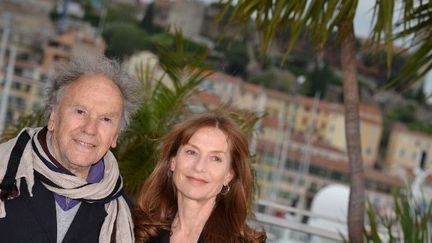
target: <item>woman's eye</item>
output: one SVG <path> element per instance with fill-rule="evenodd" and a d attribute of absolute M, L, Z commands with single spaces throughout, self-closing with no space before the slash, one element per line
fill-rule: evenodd
<path fill-rule="evenodd" d="M 212 156 L 212 160 L 217 162 L 221 162 L 222 160 L 222 158 L 217 156 Z"/>
<path fill-rule="evenodd" d="M 197 153 L 193 150 L 186 150 L 186 152 L 185 150 L 186 154 L 190 155 L 194 155 Z"/>

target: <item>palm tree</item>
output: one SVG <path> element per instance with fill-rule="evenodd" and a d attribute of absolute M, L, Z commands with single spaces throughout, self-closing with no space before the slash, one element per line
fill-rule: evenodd
<path fill-rule="evenodd" d="M 126 190 L 130 195 L 135 196 L 143 182 L 152 171 L 158 158 L 161 138 L 178 122 L 193 112 L 188 107 L 190 98 L 198 91 L 199 85 L 210 72 L 203 66 L 203 62 L 206 56 L 189 55 L 185 51 L 183 38 L 180 32 L 176 32 L 176 46 L 172 50 L 161 46 L 159 49 L 160 66 L 164 74 L 156 80 L 150 75 L 151 71 L 143 66 L 138 66 L 136 72 L 139 79 L 143 84 L 143 88 L 144 100 L 138 111 L 132 119 L 130 125 L 121 136 L 118 146 L 114 152 L 119 162 L 120 167 L 124 180 Z M 228 105 L 221 108 L 231 116 L 239 125 L 244 132 L 250 137 L 254 129 L 254 125 L 260 117 L 256 113 L 247 111 L 230 111 Z"/>
<path fill-rule="evenodd" d="M 196 67 L 202 66 L 202 62 L 205 56 L 188 56 L 185 51 L 183 39 L 181 33 L 176 33 L 176 46 L 171 50 L 166 47 L 159 47 L 159 54 L 160 66 L 164 74 L 156 79 L 150 75 L 153 71 L 141 65 L 136 68 L 136 73 L 138 78 L 142 83 L 144 98 L 143 102 L 138 111 L 133 117 L 129 126 L 122 135 L 115 151 L 125 182 L 125 186 L 128 192 L 132 195 L 136 194 L 141 184 L 153 168 L 154 164 L 157 160 L 160 139 L 168 132 L 170 128 L 182 118 L 185 112 L 188 98 L 196 91 L 198 86 L 205 77 L 206 73 L 205 69 Z"/>
<path fill-rule="evenodd" d="M 289 54 L 300 34 L 308 31 L 317 49 L 318 59 L 322 54 L 323 47 L 332 31 L 337 33 L 341 48 L 340 59 L 343 81 L 347 151 L 350 164 L 351 179 L 348 215 L 348 227 L 349 243 L 363 242 L 363 231 L 365 206 L 363 161 L 362 163 L 359 124 L 359 93 L 356 75 L 357 71 L 355 40 L 355 33 L 353 22 L 359 0 L 321 0 L 299 1 L 276 0 L 272 1 L 262 0 L 226 0 L 222 1 L 225 5 L 227 10 L 233 6 L 232 19 L 246 24 L 252 19 L 261 38 L 261 51 L 264 55 L 268 47 L 279 31 L 289 28 L 290 36 L 287 42 L 287 49 L 285 57 Z M 412 67 L 424 67 L 421 72 L 414 75 L 423 75 L 432 67 L 430 55 L 431 51 L 431 20 L 431 3 L 422 0 L 419 4 L 412 1 L 403 1 L 404 17 L 401 22 L 405 28 L 396 37 L 403 37 L 410 33 L 419 33 L 421 45 L 411 62 L 408 62 L 405 69 L 407 78 L 413 76 Z M 382 48 L 383 42 L 387 53 L 387 63 L 390 68 L 393 49 L 393 18 L 395 3 L 391 0 L 381 0 L 375 2 L 374 13 L 374 22 L 371 32 L 373 46 Z"/>

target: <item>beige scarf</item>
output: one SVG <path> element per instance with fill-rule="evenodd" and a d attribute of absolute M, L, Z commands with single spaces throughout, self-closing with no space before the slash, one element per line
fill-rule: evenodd
<path fill-rule="evenodd" d="M 81 199 L 90 201 L 103 199 L 112 193 L 116 186 L 119 176 L 119 170 L 117 162 L 110 150 L 104 157 L 105 166 L 103 179 L 99 183 L 88 184 L 87 181 L 79 177 L 69 175 L 55 172 L 48 168 L 38 157 L 33 149 L 30 140 L 27 144 L 22 155 L 16 176 L 17 189 L 20 189 L 20 178 L 25 178 L 30 196 L 32 196 L 32 188 L 34 184 L 34 175 L 33 170 L 38 172 L 50 181 L 61 188 L 54 187 L 42 182 L 47 189 L 55 193 L 74 199 Z M 107 215 L 101 229 L 99 241 L 104 243 L 111 242 L 111 235 L 115 227 L 115 241 L 125 243 L 134 242 L 133 228 L 133 224 L 129 208 L 123 196 L 121 196 L 105 204 Z M 17 140 L 17 137 L 7 142 L 0 145 L 0 181 L 4 176 L 7 166 L 8 159 Z M 34 135 L 38 133 L 42 128 L 27 128 L 20 132 L 26 132 L 32 137 L 39 151 L 43 151 Z M 0 218 L 6 217 L 4 202 L 0 200 Z M 122 183 L 118 190 L 122 190 Z"/>

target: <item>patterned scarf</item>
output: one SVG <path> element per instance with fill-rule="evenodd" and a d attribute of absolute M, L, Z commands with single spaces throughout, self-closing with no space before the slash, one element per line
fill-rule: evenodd
<path fill-rule="evenodd" d="M 34 183 L 34 175 L 43 183 L 46 188 L 54 193 L 73 199 L 91 203 L 104 203 L 107 215 L 102 226 L 99 238 L 99 242 L 126 242 L 124 243 L 134 242 L 133 229 L 133 224 L 129 208 L 123 196 L 123 183 L 119 171 L 118 164 L 112 153 L 109 150 L 103 158 L 105 165 L 103 179 L 97 183 L 88 183 L 85 179 L 72 175 L 56 172 L 49 168 L 40 158 L 40 154 L 38 155 L 43 150 L 40 143 L 36 137 L 42 128 L 27 128 L 20 132 L 27 132 L 33 140 L 27 143 L 24 149 L 16 175 L 16 180 L 17 188 L 20 188 L 20 178 L 24 178 L 28 186 L 28 190 L 31 197 Z M 6 170 L 8 158 L 10 156 L 18 137 L 0 145 L 0 182 L 3 178 Z M 0 200 L 0 218 L 6 217 L 4 202 Z"/>

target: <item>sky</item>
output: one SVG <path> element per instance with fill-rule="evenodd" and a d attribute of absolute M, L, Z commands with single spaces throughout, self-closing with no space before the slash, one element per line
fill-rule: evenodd
<path fill-rule="evenodd" d="M 363 37 L 367 37 L 369 33 L 369 31 L 371 27 L 371 23 L 373 11 L 373 5 L 374 7 L 375 0 L 359 0 L 358 4 L 358 8 L 354 21 L 354 28 L 357 36 Z"/>

